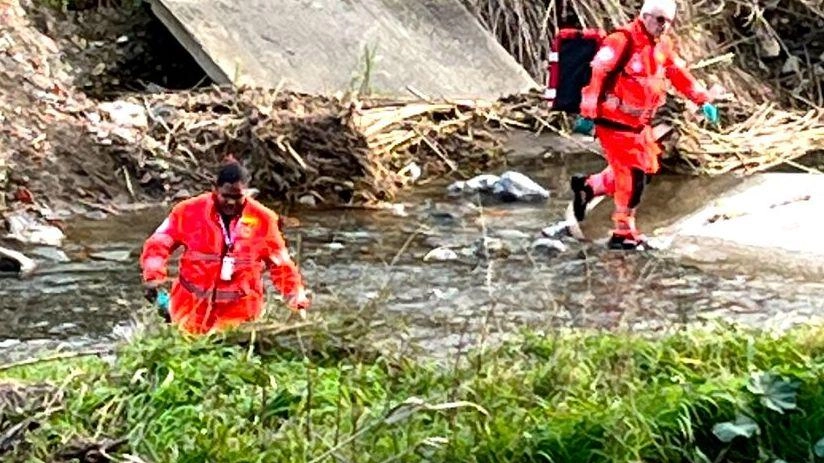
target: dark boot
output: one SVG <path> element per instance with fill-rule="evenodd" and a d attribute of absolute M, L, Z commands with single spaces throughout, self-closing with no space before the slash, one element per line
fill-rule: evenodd
<path fill-rule="evenodd" d="M 641 250 L 646 249 L 646 241 L 643 235 L 633 236 L 613 233 L 608 243 L 608 248 L 612 250 Z"/>
<path fill-rule="evenodd" d="M 586 183 L 589 176 L 579 174 L 572 177 L 570 181 L 571 190 L 573 191 L 573 210 L 577 221 L 582 222 L 585 218 L 586 210 L 587 206 L 594 196 L 594 190 Z"/>
<path fill-rule="evenodd" d="M 625 250 L 646 249 L 646 237 L 638 231 L 635 225 L 635 209 L 628 210 L 617 210 L 613 213 L 612 217 L 615 227 L 612 232 L 612 235 L 608 243 L 609 249 L 618 250 Z"/>

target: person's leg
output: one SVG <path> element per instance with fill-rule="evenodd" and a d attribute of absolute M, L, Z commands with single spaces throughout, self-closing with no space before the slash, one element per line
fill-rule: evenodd
<path fill-rule="evenodd" d="M 617 164 L 614 168 L 615 176 L 615 190 L 614 199 L 615 207 L 612 217 L 614 225 L 608 247 L 615 249 L 633 249 L 644 242 L 645 238 L 638 230 L 635 223 L 635 216 L 636 210 L 640 203 L 647 180 L 647 176 L 644 171 L 635 167 Z"/>
<path fill-rule="evenodd" d="M 586 207 L 593 198 L 605 195 L 612 196 L 615 190 L 614 177 L 612 169 L 609 165 L 600 172 L 588 175 L 580 174 L 574 175 L 570 181 L 571 190 L 573 191 L 573 206 L 576 219 L 580 222 L 585 219 L 586 211 Z"/>
<path fill-rule="evenodd" d="M 589 174 L 577 174 L 571 177 L 570 186 L 573 193 L 573 208 L 576 219 L 581 223 L 585 218 L 587 205 L 596 197 L 605 195 L 612 196 L 615 191 L 614 173 L 611 166 L 615 159 L 614 154 L 616 148 L 621 149 L 615 141 L 614 131 L 596 125 L 594 134 L 601 146 L 608 164 L 601 172 Z"/>
<path fill-rule="evenodd" d="M 246 295 L 248 296 L 236 300 L 224 302 L 218 302 L 216 305 L 216 318 L 214 326 L 217 331 L 223 331 L 231 329 L 241 325 L 241 324 L 258 320 L 262 313 L 262 298 L 256 295 Z"/>
<path fill-rule="evenodd" d="M 614 172 L 611 165 L 609 165 L 600 172 L 589 176 L 586 181 L 586 185 L 590 187 L 595 197 L 604 195 L 613 196 L 615 191 L 615 185 Z"/>

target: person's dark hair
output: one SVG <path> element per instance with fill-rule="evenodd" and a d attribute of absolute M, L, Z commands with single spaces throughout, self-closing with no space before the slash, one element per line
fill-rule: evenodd
<path fill-rule="evenodd" d="M 216 181 L 215 183 L 217 187 L 227 184 L 233 184 L 238 182 L 247 183 L 250 181 L 250 175 L 247 169 L 237 160 L 230 154 L 225 159 L 218 172 Z"/>

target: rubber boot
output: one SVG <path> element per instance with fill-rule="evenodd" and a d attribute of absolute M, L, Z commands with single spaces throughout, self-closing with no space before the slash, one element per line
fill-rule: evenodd
<path fill-rule="evenodd" d="M 570 181 L 570 186 L 573 193 L 573 208 L 575 217 L 578 222 L 582 222 L 585 218 L 587 206 L 594 196 L 594 192 L 591 186 L 587 185 L 588 175 L 582 175 L 578 174 L 573 176 Z"/>
<path fill-rule="evenodd" d="M 629 250 L 644 249 L 646 244 L 646 237 L 638 231 L 635 225 L 635 209 L 630 209 L 626 211 L 617 210 L 612 216 L 615 227 L 612 231 L 612 235 L 608 243 L 609 249 L 618 250 Z"/>

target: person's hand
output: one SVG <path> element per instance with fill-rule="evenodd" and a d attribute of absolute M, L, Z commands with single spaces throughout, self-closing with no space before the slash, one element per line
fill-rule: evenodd
<path fill-rule="evenodd" d="M 580 117 L 587 119 L 595 119 L 597 116 L 597 99 L 584 95 L 582 98 L 580 105 Z"/>
<path fill-rule="evenodd" d="M 309 298 L 305 290 L 301 289 L 296 293 L 286 298 L 286 303 L 289 308 L 294 311 L 304 311 L 309 308 L 311 303 Z"/>
<path fill-rule="evenodd" d="M 163 289 L 160 289 L 155 300 L 157 307 L 163 311 L 168 311 L 170 304 L 170 294 Z"/>
<path fill-rule="evenodd" d="M 310 305 L 310 300 L 305 290 L 301 289 L 296 293 L 286 298 L 286 303 L 292 312 L 289 318 L 289 322 L 296 316 L 301 320 L 306 320 L 307 316 L 306 311 Z"/>
<path fill-rule="evenodd" d="M 702 112 L 705 118 L 713 124 L 717 124 L 719 120 L 718 110 L 716 106 L 708 102 L 703 104 L 702 108 Z"/>
<path fill-rule="evenodd" d="M 144 296 L 149 303 L 155 304 L 158 294 L 158 290 L 162 283 L 155 281 L 149 281 L 143 283 Z"/>

